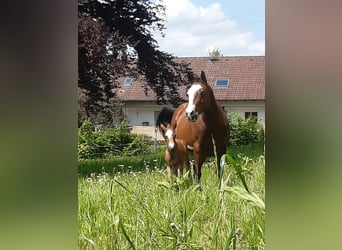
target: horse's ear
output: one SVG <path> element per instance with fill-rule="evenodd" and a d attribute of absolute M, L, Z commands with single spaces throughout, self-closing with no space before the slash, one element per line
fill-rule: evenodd
<path fill-rule="evenodd" d="M 201 71 L 201 75 L 200 76 L 202 81 L 207 84 L 207 81 L 204 71 Z"/>

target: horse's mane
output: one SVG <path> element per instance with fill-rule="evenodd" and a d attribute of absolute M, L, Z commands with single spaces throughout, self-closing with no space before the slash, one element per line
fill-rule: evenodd
<path fill-rule="evenodd" d="M 173 114 L 176 109 L 172 107 L 165 107 L 160 111 L 160 115 L 159 113 L 156 123 L 156 126 L 159 130 L 160 132 L 163 136 L 164 138 L 164 132 L 161 128 L 160 126 L 162 123 L 165 127 L 166 126 L 171 123 L 172 118 Z"/>

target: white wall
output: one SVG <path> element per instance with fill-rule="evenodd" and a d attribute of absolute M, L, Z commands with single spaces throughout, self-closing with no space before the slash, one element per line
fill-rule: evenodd
<path fill-rule="evenodd" d="M 131 126 L 139 126 L 143 125 L 143 122 L 148 122 L 150 127 L 155 125 L 155 112 L 159 111 L 165 106 L 147 102 L 145 103 L 127 103 L 125 109 L 126 114 L 128 121 Z M 258 118 L 259 122 L 265 126 L 265 102 L 261 101 L 250 102 L 246 101 L 237 101 L 235 102 L 221 102 L 220 105 L 222 105 L 227 113 L 234 112 L 240 113 L 241 116 L 244 120 L 245 116 L 245 112 L 258 112 Z"/>
<path fill-rule="evenodd" d="M 151 103 L 152 104 L 144 103 L 137 103 L 135 104 L 126 104 L 125 112 L 126 112 L 127 119 L 130 125 L 133 126 L 142 126 L 144 122 L 148 122 L 150 127 L 155 125 L 155 113 L 156 111 L 160 111 L 164 106 L 158 105 Z"/>
<path fill-rule="evenodd" d="M 129 122 L 132 126 L 139 126 L 143 125 L 143 122 L 148 122 L 150 126 L 154 124 L 154 110 L 150 109 L 135 107 L 137 108 L 127 108 L 127 118 Z"/>
<path fill-rule="evenodd" d="M 245 118 L 245 112 L 257 112 L 258 120 L 265 128 L 265 103 L 263 102 L 249 102 L 245 101 L 247 102 L 235 102 L 233 103 L 229 102 L 223 103 L 219 103 L 224 107 L 226 112 L 229 113 L 236 112 L 234 113 L 239 113 L 244 120 Z"/>

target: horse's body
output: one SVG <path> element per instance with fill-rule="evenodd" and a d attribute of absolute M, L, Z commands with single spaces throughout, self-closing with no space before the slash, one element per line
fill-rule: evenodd
<path fill-rule="evenodd" d="M 221 157 L 226 151 L 227 145 L 229 138 L 229 126 L 227 117 L 222 108 L 217 103 L 214 97 L 211 87 L 208 85 L 203 71 L 202 71 L 200 80 L 194 82 L 188 91 L 189 101 L 181 105 L 172 113 L 172 109 L 164 108 L 159 115 L 164 119 L 158 119 L 157 124 L 160 128 L 160 124 L 170 122 L 176 133 L 176 138 L 184 141 L 189 153 L 193 155 L 194 159 L 194 176 L 198 183 L 200 182 L 202 165 L 206 158 L 210 156 L 214 156 L 214 144 L 215 146 L 217 155 L 218 171 L 218 175 L 220 178 L 220 161 Z M 165 114 L 172 114 L 172 119 Z"/>
<path fill-rule="evenodd" d="M 164 133 L 166 142 L 165 160 L 167 164 L 167 174 L 169 178 L 170 179 L 171 179 L 173 175 L 179 177 L 183 175 L 183 170 L 185 166 L 188 171 L 190 168 L 188 154 L 187 152 L 186 145 L 183 140 L 179 139 L 176 139 L 175 132 L 173 128 L 172 128 L 169 123 L 166 128 L 163 124 L 161 124 L 161 128 Z"/>

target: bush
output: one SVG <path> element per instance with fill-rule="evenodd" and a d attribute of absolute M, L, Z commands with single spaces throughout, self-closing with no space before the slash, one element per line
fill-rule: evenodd
<path fill-rule="evenodd" d="M 262 124 L 258 123 L 256 118 L 251 117 L 247 119 L 243 120 L 239 113 L 229 113 L 228 116 L 230 128 L 230 140 L 229 144 L 232 145 L 236 146 L 249 145 L 256 142 L 263 142 L 264 138 L 264 130 Z"/>
<path fill-rule="evenodd" d="M 137 135 L 130 133 L 128 125 L 126 121 L 121 122 L 117 128 L 111 128 L 107 129 L 102 132 L 95 132 L 91 123 L 90 120 L 85 120 L 81 126 L 78 131 L 78 159 L 98 159 L 107 157 L 112 156 L 120 156 L 118 155 L 131 156 L 144 155 L 148 154 L 152 152 L 153 148 L 151 144 L 151 138 L 147 136 Z"/>
<path fill-rule="evenodd" d="M 78 158 L 83 159 L 94 159 L 96 154 L 97 154 L 97 148 L 95 142 L 98 136 L 96 132 L 93 131 L 93 127 L 89 119 L 85 120 L 81 126 L 78 130 Z"/>

